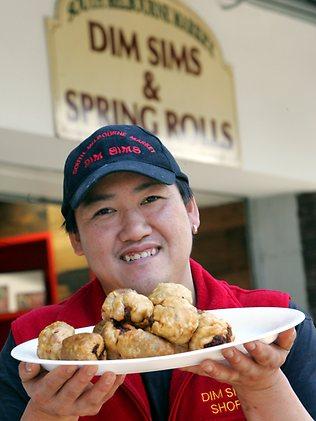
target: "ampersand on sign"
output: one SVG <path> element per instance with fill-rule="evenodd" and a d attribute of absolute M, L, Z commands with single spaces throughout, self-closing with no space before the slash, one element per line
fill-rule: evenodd
<path fill-rule="evenodd" d="M 159 89 L 160 91 L 160 86 L 153 86 L 154 78 L 153 72 L 147 71 L 144 74 L 145 83 L 143 89 L 143 93 L 146 98 L 149 99 L 160 101 L 159 95 L 158 94 Z"/>

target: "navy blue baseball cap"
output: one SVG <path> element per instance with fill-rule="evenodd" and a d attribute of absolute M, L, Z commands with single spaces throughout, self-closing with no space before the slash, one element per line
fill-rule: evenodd
<path fill-rule="evenodd" d="M 188 178 L 181 170 L 174 157 L 162 143 L 157 136 L 139 126 L 133 125 L 109 125 L 97 130 L 70 152 L 65 164 L 64 171 L 62 214 L 66 218 L 69 212 L 77 208 L 91 188 L 103 177 L 111 173 L 124 171 L 135 172 L 152 178 L 168 185 L 174 184 L 177 178 L 188 183 Z"/>

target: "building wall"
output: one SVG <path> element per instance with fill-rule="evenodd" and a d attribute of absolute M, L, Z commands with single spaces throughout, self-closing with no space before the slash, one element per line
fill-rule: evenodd
<path fill-rule="evenodd" d="M 229 2 L 221 1 L 198 0 L 196 1 L 186 0 L 187 4 L 198 12 L 212 29 L 217 37 L 223 50 L 224 56 L 234 71 L 240 134 L 242 141 L 242 150 L 243 168 L 286 177 L 310 179 L 315 180 L 316 176 L 313 154 L 316 150 L 315 136 L 316 122 L 314 116 L 316 105 L 316 86 L 315 82 L 316 66 L 316 56 L 314 46 L 316 35 L 316 25 L 248 3 L 244 1 L 237 7 L 225 11 L 218 5 Z"/>
<path fill-rule="evenodd" d="M 316 174 L 314 168 L 314 158 L 316 151 L 316 143 L 312 140 L 316 127 L 314 112 L 316 105 L 315 85 L 316 59 L 314 52 L 314 41 L 316 37 L 316 26 L 310 23 L 255 6 L 243 1 L 239 6 L 229 10 L 224 10 L 220 7 L 221 1 L 197 0 L 182 0 L 203 18 L 214 32 L 222 48 L 225 59 L 232 67 L 235 79 L 236 100 L 242 149 L 242 170 L 256 172 L 284 177 L 290 180 L 302 180 L 316 183 Z M 0 16 L 0 38 L 6 41 L 1 45 L 0 112 L 0 127 L 43 136 L 50 138 L 54 136 L 53 115 L 49 79 L 49 71 L 44 24 L 45 17 L 53 15 L 55 0 L 35 0 L 24 2 L 12 0 L 3 6 L 4 11 Z M 21 163 L 30 161 L 34 150 L 24 151 L 23 156 L 19 156 L 19 147 L 10 156 L 12 162 Z M 62 162 L 53 163 L 61 170 Z"/>
<path fill-rule="evenodd" d="M 247 208 L 248 239 L 253 277 L 253 286 L 256 288 L 275 289 L 288 292 L 293 300 L 305 310 L 309 310 L 309 304 L 307 295 L 303 262 L 301 241 L 298 216 L 298 209 L 295 195 L 280 195 L 276 196 L 249 200 Z"/>

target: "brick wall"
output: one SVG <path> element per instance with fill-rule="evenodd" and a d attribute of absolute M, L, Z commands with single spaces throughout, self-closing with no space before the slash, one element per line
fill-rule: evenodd
<path fill-rule="evenodd" d="M 219 279 L 226 279 L 230 284 L 235 284 L 247 289 L 252 289 L 251 271 L 248 257 L 246 229 L 246 221 L 245 206 L 243 202 L 234 203 L 200 209 L 200 214 L 201 224 L 198 233 L 194 238 L 192 256 L 195 259 L 201 264 L 214 276 Z"/>

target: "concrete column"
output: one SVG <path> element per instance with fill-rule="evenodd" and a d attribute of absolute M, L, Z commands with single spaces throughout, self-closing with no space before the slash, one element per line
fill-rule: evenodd
<path fill-rule="evenodd" d="M 277 196 L 247 200 L 247 218 L 248 240 L 253 278 L 253 288 L 275 289 L 285 291 L 290 293 L 293 300 L 304 309 L 308 311 L 308 305 L 306 289 L 306 284 L 301 245 L 297 207 L 297 202 L 294 195 L 281 195 Z"/>

